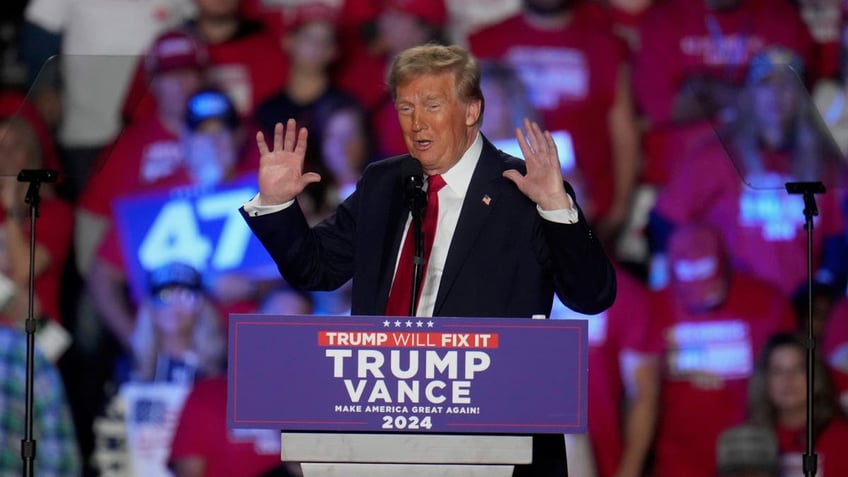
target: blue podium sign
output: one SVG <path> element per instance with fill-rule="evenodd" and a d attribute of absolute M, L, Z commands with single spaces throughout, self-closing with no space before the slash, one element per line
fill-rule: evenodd
<path fill-rule="evenodd" d="M 585 320 L 542 320 L 495 318 L 434 318 L 237 315 L 230 317 L 228 426 L 232 428 L 266 428 L 295 431 L 454 433 L 498 433 L 517 434 L 585 432 L 587 412 L 587 325 Z"/>

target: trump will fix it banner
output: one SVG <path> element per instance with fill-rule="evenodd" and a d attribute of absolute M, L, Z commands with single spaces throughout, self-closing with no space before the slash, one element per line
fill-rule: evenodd
<path fill-rule="evenodd" d="M 585 320 L 543 320 L 492 318 L 433 318 L 230 315 L 228 418 L 229 428 L 265 428 L 296 431 L 459 433 L 578 433 L 586 430 L 587 328 Z"/>

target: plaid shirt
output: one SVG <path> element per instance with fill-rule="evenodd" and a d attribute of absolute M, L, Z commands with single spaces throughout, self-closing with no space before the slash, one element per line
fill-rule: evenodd
<path fill-rule="evenodd" d="M 55 367 L 36 349 L 34 355 L 34 366 L 33 400 L 34 404 L 33 437 L 37 443 L 34 474 L 40 477 L 79 476 L 81 472 L 80 456 L 69 409 L 67 403 L 61 378 Z M 0 324 L 0 477 L 20 477 L 23 473 L 23 462 L 21 456 L 21 443 L 25 433 L 26 371 L 26 334 Z"/>

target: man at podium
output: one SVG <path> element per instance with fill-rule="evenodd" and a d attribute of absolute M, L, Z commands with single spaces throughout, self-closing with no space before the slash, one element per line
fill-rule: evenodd
<path fill-rule="evenodd" d="M 387 76 L 408 154 L 373 163 L 365 170 L 354 193 L 329 218 L 310 229 L 296 201 L 306 186 L 321 179 L 316 173 L 302 172 L 308 132 L 290 119 L 285 126 L 277 123 L 270 148 L 261 132 L 256 135 L 261 161 L 258 177 L 260 193 L 243 206 L 241 213 L 276 263 L 283 277 L 293 286 L 311 290 L 332 290 L 352 279 L 352 315 L 527 317 L 550 314 L 554 292 L 569 307 L 580 313 L 595 314 L 607 309 L 614 301 L 616 290 L 615 272 L 577 204 L 572 187 L 562 179 L 557 151 L 550 134 L 529 121 L 516 134 L 525 161 L 501 153 L 479 131 L 484 106 L 478 62 L 462 47 L 429 45 L 408 49 L 396 57 Z M 515 476 L 567 476 L 563 435 L 534 437 L 533 464 L 516 468 Z M 416 264 L 423 276 L 415 275 Z"/>

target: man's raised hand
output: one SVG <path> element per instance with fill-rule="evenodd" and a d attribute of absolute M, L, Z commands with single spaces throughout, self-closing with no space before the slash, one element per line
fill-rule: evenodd
<path fill-rule="evenodd" d="M 516 128 L 516 137 L 525 160 L 527 174 L 523 175 L 515 169 L 504 171 L 503 175 L 515 183 L 521 192 L 544 210 L 555 210 L 571 208 L 572 202 L 565 190 L 556 146 L 552 137 L 548 131 L 543 132 L 537 123 L 524 119 L 527 140 L 520 128 Z"/>
<path fill-rule="evenodd" d="M 317 173 L 309 172 L 303 173 L 303 169 L 308 133 L 306 128 L 297 129 L 295 119 L 289 119 L 284 127 L 282 123 L 277 123 L 274 129 L 273 148 L 269 150 L 263 133 L 259 131 L 256 136 L 257 144 L 260 155 L 260 161 L 258 174 L 259 200 L 259 205 L 280 205 L 293 199 L 304 190 L 308 184 L 320 181 L 321 177 Z"/>

